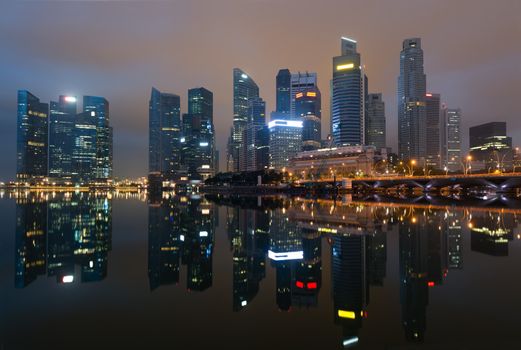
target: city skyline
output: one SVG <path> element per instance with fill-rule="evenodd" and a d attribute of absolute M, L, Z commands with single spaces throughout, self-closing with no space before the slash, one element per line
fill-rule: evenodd
<path fill-rule="evenodd" d="M 197 31 L 186 21 L 180 21 L 179 27 L 166 21 L 175 14 L 161 16 L 146 30 L 137 29 L 136 39 L 125 32 L 126 26 L 115 28 L 110 16 L 119 10 L 115 23 L 144 12 L 138 23 L 173 8 L 173 4 L 126 4 L 57 4 L 41 3 L 3 4 L 0 40 L 9 48 L 0 60 L 0 73 L 5 78 L 0 85 L 0 125 L 3 149 L 1 179 L 14 179 L 16 160 L 16 90 L 27 89 L 44 101 L 51 101 L 58 94 L 77 96 L 88 95 L 105 96 L 111 103 L 111 123 L 114 128 L 114 174 L 120 177 L 135 177 L 146 174 L 148 134 L 146 130 L 148 93 L 152 86 L 181 96 L 181 113 L 187 112 L 186 89 L 195 86 L 204 86 L 214 92 L 217 148 L 221 155 L 220 168 L 224 170 L 226 144 L 232 119 L 232 98 L 231 69 L 239 66 L 254 77 L 267 104 L 265 113 L 275 110 L 275 77 L 278 70 L 286 67 L 295 72 L 317 72 L 323 101 L 330 101 L 328 83 L 331 78 L 331 58 L 337 54 L 339 37 L 346 36 L 356 39 L 371 84 L 369 92 L 382 92 L 387 120 L 387 141 L 396 153 L 396 79 L 399 69 L 398 61 L 401 42 L 408 37 L 421 37 L 424 53 L 427 90 L 440 93 L 447 108 L 460 108 L 463 112 L 462 125 L 463 153 L 468 149 L 468 128 L 494 120 L 505 121 L 514 145 L 519 144 L 521 124 L 514 106 L 516 91 L 520 91 L 521 81 L 515 73 L 520 54 L 512 43 L 520 29 L 512 10 L 518 3 L 505 1 L 498 5 L 473 5 L 471 9 L 461 4 L 451 6 L 452 12 L 419 15 L 398 29 L 388 31 L 384 24 L 400 24 L 399 13 L 383 20 L 377 12 L 371 17 L 371 11 L 365 7 L 366 23 L 353 17 L 352 25 L 347 26 L 334 11 L 321 9 L 321 17 L 330 18 L 321 30 L 308 29 L 288 42 L 285 36 L 274 36 L 273 31 L 283 25 L 280 15 L 261 7 L 272 2 L 262 1 L 243 5 L 266 15 L 270 21 L 224 39 L 221 32 L 230 33 L 226 25 L 209 35 L 204 27 Z M 31 31 L 31 26 L 19 17 L 23 11 L 28 22 L 42 11 L 54 12 L 42 23 L 53 22 L 46 32 Z M 154 34 L 179 33 L 183 35 L 174 35 L 171 46 L 163 50 L 152 38 Z M 322 138 L 327 135 L 329 128 L 329 103 L 322 103 Z M 202 52 L 185 41 L 203 32 L 209 37 L 200 38 L 207 44 Z M 179 13 L 204 18 L 206 13 L 194 14 L 201 4 L 181 7 Z M 167 55 L 180 44 L 191 49 L 189 53 L 177 55 L 172 59 Z M 426 11 L 431 6 L 443 8 L 441 4 L 409 5 L 412 11 Z M 99 16 L 99 28 L 88 28 L 89 15 Z M 485 13 L 503 20 L 499 22 L 478 20 Z M 82 38 L 92 40 L 91 36 L 100 41 L 99 45 L 82 45 Z M 209 60 L 207 55 L 198 55 L 210 49 L 219 54 L 216 59 Z M 306 54 L 308 48 L 300 47 L 305 42 L 315 45 L 314 55 Z M 470 24 L 467 29 L 452 21 L 458 17 Z M 134 40 L 136 44 L 144 44 L 149 52 L 130 47 Z M 217 18 L 227 18 L 228 14 L 208 5 L 215 10 Z M 445 35 L 457 29 L 465 39 L 463 46 L 460 35 Z M 68 29 L 68 38 L 59 37 L 64 27 Z M 109 47 L 110 39 L 122 39 L 113 47 Z M 481 48 L 485 39 L 489 48 L 485 53 Z M 489 96 L 491 104 L 475 96 Z M 385 34 L 375 38 L 374 33 L 385 30 Z M 491 80 L 501 82 L 501 86 L 488 84 Z M 69 21 L 78 21 L 78 26 L 68 26 Z M 248 13 L 240 22 L 253 19 Z M 107 38 L 99 38 L 106 31 L 111 33 Z M 303 14 L 310 17 L 314 12 L 310 9 Z M 284 8 L 295 5 L 291 2 L 280 6 Z M 380 12 L 385 13 L 386 4 L 380 6 Z M 250 36 L 258 46 L 246 41 Z M 151 70 L 156 62 L 161 69 Z M 435 18 L 426 23 L 421 18 Z M 216 47 L 212 42 L 222 38 Z M 273 46 L 271 53 L 263 48 Z M 20 46 L 16 38 L 25 45 Z"/>

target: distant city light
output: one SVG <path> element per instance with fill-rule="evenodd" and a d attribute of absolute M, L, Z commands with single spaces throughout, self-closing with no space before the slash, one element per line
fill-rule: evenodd
<path fill-rule="evenodd" d="M 276 253 L 270 250 L 268 252 L 268 258 L 275 261 L 296 260 L 303 259 L 303 251 L 286 252 Z"/>
<path fill-rule="evenodd" d="M 342 40 L 345 40 L 353 43 L 357 43 L 358 42 L 354 40 L 346 37 L 341 37 Z"/>
<path fill-rule="evenodd" d="M 358 343 L 359 339 L 359 338 L 355 336 L 355 337 L 350 338 L 343 340 L 343 345 L 344 347 L 348 347 L 354 344 Z"/>
<path fill-rule="evenodd" d="M 201 142 L 200 141 L 199 146 L 204 147 L 208 146 L 210 144 L 207 142 Z"/>
<path fill-rule="evenodd" d="M 355 319 L 356 315 L 354 311 L 340 310 L 339 309 L 337 313 L 340 318 Z"/>
<path fill-rule="evenodd" d="M 273 120 L 268 123 L 268 126 L 270 129 L 277 126 L 281 126 L 292 127 L 301 128 L 303 127 L 303 123 L 302 121 L 292 120 Z"/>
<path fill-rule="evenodd" d="M 249 77 L 245 74 L 243 74 L 240 76 L 244 79 L 247 79 Z"/>
<path fill-rule="evenodd" d="M 200 231 L 199 234 L 200 237 L 206 237 L 208 236 L 208 232 L 206 231 Z"/>
<path fill-rule="evenodd" d="M 67 96 L 63 99 L 67 102 L 70 103 L 75 103 L 77 101 L 76 97 L 72 96 Z"/>
<path fill-rule="evenodd" d="M 74 279 L 74 276 L 72 275 L 67 275 L 62 277 L 62 283 L 72 283 Z"/>
<path fill-rule="evenodd" d="M 353 63 L 349 63 L 347 64 L 337 65 L 336 69 L 339 70 L 343 70 L 352 69 L 354 68 L 354 64 Z"/>
<path fill-rule="evenodd" d="M 247 305 L 247 301 L 245 300 L 241 302 L 241 306 L 243 306 L 243 307 Z"/>

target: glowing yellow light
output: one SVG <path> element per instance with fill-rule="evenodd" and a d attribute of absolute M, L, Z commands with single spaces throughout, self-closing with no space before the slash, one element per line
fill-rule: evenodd
<path fill-rule="evenodd" d="M 342 70 L 352 69 L 354 68 L 354 64 L 353 63 L 349 63 L 347 64 L 337 65 L 337 68 L 336 66 L 337 71 Z"/>
<path fill-rule="evenodd" d="M 355 319 L 356 315 L 354 311 L 340 310 L 338 310 L 338 316 L 341 318 Z"/>
<path fill-rule="evenodd" d="M 299 94 L 298 92 L 295 96 L 295 98 L 299 98 L 303 97 L 303 93 L 301 91 Z"/>
<path fill-rule="evenodd" d="M 316 97 L 316 92 L 308 92 L 305 94 L 309 97 Z"/>

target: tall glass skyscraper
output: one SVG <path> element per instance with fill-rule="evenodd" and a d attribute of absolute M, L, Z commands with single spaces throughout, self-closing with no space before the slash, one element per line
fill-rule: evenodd
<path fill-rule="evenodd" d="M 368 145 L 375 146 L 378 151 L 386 147 L 386 129 L 385 106 L 381 93 L 372 93 L 367 96 L 366 106 L 365 133 L 365 144 Z"/>
<path fill-rule="evenodd" d="M 41 103 L 39 99 L 28 91 L 21 89 L 18 94 L 17 125 L 17 179 L 24 180 L 29 180 L 47 176 L 48 172 L 47 155 L 48 157 L 48 112 L 49 106 L 45 103 Z"/>
<path fill-rule="evenodd" d="M 97 128 L 98 120 L 94 111 L 89 111 L 78 114 L 75 118 L 74 123 L 73 135 L 74 145 L 71 159 L 72 163 L 72 176 L 75 180 L 82 181 L 87 181 L 94 180 L 97 176 Z"/>
<path fill-rule="evenodd" d="M 403 40 L 402 50 L 400 54 L 400 74 L 398 78 L 398 151 L 400 159 L 414 159 L 421 162 L 426 156 L 426 104 L 425 100 L 426 88 L 426 75 L 424 74 L 423 59 L 423 52 L 420 38 L 412 38 Z"/>
<path fill-rule="evenodd" d="M 290 94 L 291 86 L 291 79 L 292 75 L 288 69 L 280 69 L 276 77 L 276 112 L 290 116 L 291 108 L 291 92 Z"/>
<path fill-rule="evenodd" d="M 233 110 L 234 116 L 232 129 L 228 147 L 228 164 L 231 168 L 230 171 L 238 171 L 241 169 L 240 158 L 241 150 L 243 147 L 243 133 L 247 123 L 248 117 L 248 101 L 253 98 L 259 97 L 259 89 L 254 80 L 239 68 L 233 68 Z"/>
<path fill-rule="evenodd" d="M 109 102 L 104 97 L 90 96 L 83 96 L 83 112 L 90 112 L 91 116 L 96 118 L 97 137 L 96 142 L 96 163 L 95 178 L 104 180 L 113 178 L 113 130 L 110 125 Z"/>
<path fill-rule="evenodd" d="M 163 93 L 156 89 L 152 88 L 149 106 L 149 173 L 159 173 L 168 178 L 173 178 L 180 167 L 180 141 L 181 129 L 180 106 L 180 96 L 167 93 Z"/>
<path fill-rule="evenodd" d="M 435 168 L 440 168 L 441 160 L 440 135 L 440 129 L 442 126 L 440 120 L 440 94 L 426 93 L 425 102 L 426 100 L 426 165 Z"/>
<path fill-rule="evenodd" d="M 248 114 L 248 121 L 243 136 L 243 147 L 241 155 L 241 171 L 252 171 L 261 170 L 269 166 L 268 160 L 269 156 L 268 150 L 269 146 L 266 126 L 266 106 L 265 102 L 261 97 L 249 99 Z"/>
<path fill-rule="evenodd" d="M 188 114 L 183 114 L 183 129 L 182 148 L 183 152 L 182 161 L 187 168 L 189 177 L 196 178 L 200 176 L 205 178 L 215 173 L 215 156 L 214 152 L 215 146 L 215 140 L 213 120 L 213 93 L 205 88 L 201 87 L 188 90 Z"/>
<path fill-rule="evenodd" d="M 366 79 L 363 72 L 360 55 L 356 49 L 356 41 L 348 38 L 342 37 L 341 42 L 341 56 L 333 57 L 333 78 L 331 81 L 331 131 L 334 144 L 339 145 L 360 145 L 364 144 L 365 129 L 364 125 L 365 117 L 365 109 Z"/>
<path fill-rule="evenodd" d="M 73 96 L 67 96 L 61 95 L 58 102 L 51 101 L 50 106 L 49 146 L 49 176 L 59 178 L 72 178 L 74 174 L 72 158 L 74 148 L 75 136 L 74 138 L 75 121 L 77 110 L 77 98 Z"/>
<path fill-rule="evenodd" d="M 295 119 L 302 120 L 303 124 L 302 137 L 302 150 L 306 151 L 320 148 L 321 134 L 321 94 L 317 86 L 305 92 L 300 92 L 295 95 Z"/>

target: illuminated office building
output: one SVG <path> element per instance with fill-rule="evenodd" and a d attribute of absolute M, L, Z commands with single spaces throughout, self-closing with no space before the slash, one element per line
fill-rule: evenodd
<path fill-rule="evenodd" d="M 426 160 L 425 164 L 427 167 L 440 168 L 441 164 L 440 129 L 442 127 L 440 119 L 441 115 L 440 94 L 430 93 L 426 93 L 425 97 L 426 109 Z"/>
<path fill-rule="evenodd" d="M 317 81 L 317 73 L 313 73 L 307 72 L 303 73 L 300 72 L 291 74 L 290 89 L 290 118 L 297 118 L 296 103 L 296 98 L 297 94 L 304 93 L 310 91 L 315 92 L 318 90 Z M 320 105 L 317 107 L 320 109 Z M 318 103 L 320 104 L 320 99 Z M 281 112 L 284 113 L 284 111 Z"/>
<path fill-rule="evenodd" d="M 272 118 L 268 125 L 270 138 L 269 136 L 270 168 L 281 170 L 288 166 L 291 158 L 295 157 L 302 147 L 302 136 L 303 122 L 300 120 L 289 120 L 273 119 L 273 113 Z"/>
<path fill-rule="evenodd" d="M 302 133 L 302 151 L 314 150 L 320 148 L 321 134 L 321 95 L 319 90 L 316 86 L 306 90 L 305 92 L 298 92 L 295 96 L 295 120 L 301 120 L 303 124 Z"/>
<path fill-rule="evenodd" d="M 365 102 L 367 91 L 367 79 L 364 74 L 362 65 L 360 55 L 357 51 L 357 42 L 349 38 L 341 37 L 341 55 L 333 58 L 333 77 L 331 81 L 331 132 L 334 145 L 361 145 L 365 144 Z"/>
<path fill-rule="evenodd" d="M 50 107 L 49 142 L 49 177 L 58 178 L 72 179 L 74 173 L 72 157 L 75 145 L 75 139 L 74 135 L 75 129 L 75 122 L 77 110 L 77 98 L 73 96 L 65 96 L 61 95 L 58 102 L 51 101 Z"/>
<path fill-rule="evenodd" d="M 269 131 L 266 125 L 266 112 L 265 101 L 261 98 L 257 97 L 249 100 L 248 107 L 248 120 L 245 128 L 243 132 L 243 145 L 241 157 L 241 171 L 253 171 L 266 169 L 269 165 Z"/>
<path fill-rule="evenodd" d="M 440 128 L 441 136 L 441 150 L 442 166 L 447 170 L 453 172 L 461 170 L 462 166 L 461 155 L 461 122 L 462 114 L 461 109 L 449 109 L 442 105 L 441 112 L 441 122 L 442 124 Z"/>
<path fill-rule="evenodd" d="M 97 119 L 93 111 L 78 113 L 74 119 L 73 138 L 74 145 L 71 158 L 72 164 L 72 177 L 77 180 L 87 182 L 96 179 L 98 174 L 97 169 L 97 153 L 97 138 L 98 134 Z"/>
<path fill-rule="evenodd" d="M 469 128 L 469 137 L 470 155 L 472 158 L 472 164 L 474 168 L 502 170 L 511 166 L 513 157 L 512 150 L 512 138 L 507 135 L 507 127 L 506 122 L 491 122 Z"/>
<path fill-rule="evenodd" d="M 249 100 L 254 98 L 259 97 L 259 89 L 254 80 L 239 68 L 233 68 L 233 124 L 228 144 L 228 171 L 238 171 L 245 168 L 241 163 L 241 157 L 243 146 L 243 136 L 248 120 L 248 116 Z"/>
<path fill-rule="evenodd" d="M 45 103 L 41 103 L 39 99 L 28 91 L 19 89 L 18 94 L 17 125 L 17 179 L 25 181 L 29 181 L 36 178 L 42 178 L 48 176 L 48 124 L 49 106 Z"/>
<path fill-rule="evenodd" d="M 96 120 L 96 168 L 94 177 L 98 180 L 107 180 L 112 179 L 113 175 L 113 129 L 110 122 L 109 102 L 104 97 L 92 96 L 83 96 L 83 112 L 89 112 Z"/>
<path fill-rule="evenodd" d="M 187 169 L 189 177 L 193 179 L 205 179 L 215 173 L 215 137 L 213 121 L 213 93 L 202 87 L 188 90 L 188 113 L 183 115 L 182 125 L 183 127 L 183 135 L 181 138 L 181 143 L 182 155 L 181 160 L 183 164 Z"/>

